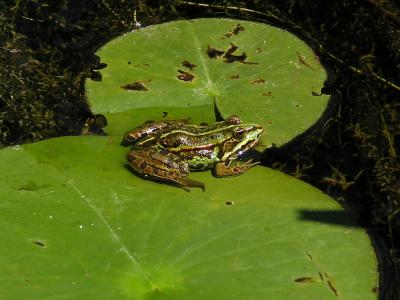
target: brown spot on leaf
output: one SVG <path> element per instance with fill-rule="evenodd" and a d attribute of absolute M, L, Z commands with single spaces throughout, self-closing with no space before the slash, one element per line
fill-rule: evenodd
<path fill-rule="evenodd" d="M 233 44 L 234 43 L 230 43 L 230 47 L 228 49 L 225 53 L 223 57 L 224 58 L 224 62 L 229 63 L 235 62 L 236 61 L 245 64 L 257 64 L 259 63 L 247 62 L 245 61 L 247 57 L 246 53 L 245 52 L 241 52 L 243 53 L 239 55 L 232 54 L 238 49 L 238 46 Z"/>
<path fill-rule="evenodd" d="M 244 31 L 244 27 L 239 23 L 240 24 L 237 24 L 235 28 L 231 31 L 228 31 L 230 32 L 224 34 L 225 37 L 229 38 L 233 35 L 237 35 L 242 31 Z"/>
<path fill-rule="evenodd" d="M 250 62 L 246 61 L 247 55 L 244 51 L 243 53 L 239 55 L 235 55 L 234 53 L 238 48 L 238 46 L 233 44 L 234 43 L 230 43 L 230 47 L 225 51 L 218 50 L 209 46 L 208 44 L 207 48 L 206 53 L 209 57 L 210 58 L 216 58 L 222 55 L 223 55 L 223 61 L 226 63 L 232 63 L 236 61 L 245 64 L 259 64 L 255 62 Z"/>
<path fill-rule="evenodd" d="M 162 111 L 162 118 L 166 118 L 168 116 L 168 112 L 164 111 L 163 113 Z"/>
<path fill-rule="evenodd" d="M 263 96 L 269 96 L 273 93 L 270 91 L 262 93 Z"/>
<path fill-rule="evenodd" d="M 313 277 L 301 277 L 294 279 L 295 282 L 302 283 L 313 283 L 317 281 L 317 279 Z"/>
<path fill-rule="evenodd" d="M 251 84 L 258 84 L 265 83 L 265 79 L 260 78 L 255 80 L 254 80 L 249 83 Z"/>
<path fill-rule="evenodd" d="M 334 280 L 325 272 L 323 273 L 319 272 L 319 275 L 322 280 L 326 282 L 331 291 L 337 296 L 339 295 L 339 292 L 336 287 L 335 284 Z"/>
<path fill-rule="evenodd" d="M 191 70 L 192 70 L 196 67 L 198 66 L 194 64 L 193 64 L 186 60 L 182 62 L 182 66 L 183 66 L 190 69 Z"/>
<path fill-rule="evenodd" d="M 44 241 L 40 240 L 33 240 L 32 242 L 36 245 L 41 247 L 46 248 L 46 245 Z"/>
<path fill-rule="evenodd" d="M 146 63 L 142 64 L 137 64 L 133 66 L 136 67 L 141 67 L 139 66 L 149 67 L 150 65 Z M 127 63 L 130 64 L 130 62 Z"/>
<path fill-rule="evenodd" d="M 230 76 L 230 79 L 239 79 L 239 74 L 234 75 Z"/>
<path fill-rule="evenodd" d="M 195 77 L 194 75 L 188 72 L 182 70 L 178 70 L 179 75 L 178 73 L 177 77 L 178 79 L 183 81 L 187 81 L 191 82 Z"/>
<path fill-rule="evenodd" d="M 236 35 L 240 33 L 242 31 L 244 31 L 244 27 L 239 23 L 232 32 L 235 36 Z"/>
<path fill-rule="evenodd" d="M 216 48 L 210 47 L 208 44 L 207 48 L 206 53 L 207 54 L 209 58 L 216 58 L 222 55 L 225 51 L 217 50 Z"/>
<path fill-rule="evenodd" d="M 296 53 L 298 57 L 300 63 L 309 68 L 313 70 L 315 70 L 312 66 L 307 63 L 304 56 L 300 55 L 300 54 L 297 50 Z"/>
<path fill-rule="evenodd" d="M 263 51 L 262 48 L 258 47 L 256 50 L 256 53 L 261 53 Z"/>
<path fill-rule="evenodd" d="M 333 283 L 329 280 L 327 280 L 327 283 L 329 287 L 335 295 L 336 296 L 338 296 L 338 291 L 335 287 Z"/>
<path fill-rule="evenodd" d="M 142 81 L 134 81 L 136 82 L 129 83 L 125 85 L 124 85 L 120 87 L 126 90 L 143 91 L 149 91 L 149 90 L 144 84 Z"/>

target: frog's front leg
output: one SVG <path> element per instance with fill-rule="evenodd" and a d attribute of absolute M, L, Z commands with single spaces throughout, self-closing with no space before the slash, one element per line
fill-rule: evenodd
<path fill-rule="evenodd" d="M 128 158 L 130 168 L 136 173 L 142 177 L 154 180 L 170 182 L 174 183 L 181 187 L 187 191 L 190 191 L 189 187 L 200 187 L 204 192 L 205 188 L 203 183 L 187 178 L 189 171 L 188 163 L 184 161 L 174 154 L 164 149 L 143 148 L 141 149 L 135 148 L 127 154 L 127 160 Z"/>
<path fill-rule="evenodd" d="M 242 174 L 252 167 L 260 163 L 261 162 L 253 162 L 252 159 L 245 161 L 223 161 L 216 164 L 214 168 L 214 175 L 217 177 L 227 177 L 238 176 Z"/>

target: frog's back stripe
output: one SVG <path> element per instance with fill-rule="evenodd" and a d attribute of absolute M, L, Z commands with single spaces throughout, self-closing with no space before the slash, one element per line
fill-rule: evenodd
<path fill-rule="evenodd" d="M 183 134 L 190 136 L 199 137 L 197 136 L 209 135 L 213 133 L 215 133 L 223 131 L 227 131 L 238 126 L 239 125 L 233 124 L 235 125 L 230 125 L 221 127 L 221 126 L 214 128 L 210 129 L 210 127 L 201 127 L 195 126 L 194 125 L 193 130 L 188 130 L 189 125 L 185 125 L 187 126 L 184 130 L 176 129 L 166 133 L 160 135 L 160 138 L 165 138 L 172 134 L 180 133 Z"/>

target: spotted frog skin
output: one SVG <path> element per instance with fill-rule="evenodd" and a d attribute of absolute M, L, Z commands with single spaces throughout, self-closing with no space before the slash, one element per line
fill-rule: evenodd
<path fill-rule="evenodd" d="M 144 178 L 172 183 L 188 191 L 193 187 L 205 188 L 203 183 L 187 178 L 190 171 L 200 171 L 212 169 L 216 177 L 238 176 L 260 162 L 246 161 L 237 161 L 243 154 L 256 146 L 263 131 L 262 125 L 254 124 L 242 124 L 238 116 L 232 115 L 224 121 L 218 122 L 211 125 L 194 125 L 188 124 L 188 120 L 176 120 L 157 122 L 149 121 L 125 134 L 121 144 L 125 146 L 132 146 L 127 158 L 131 170 Z"/>

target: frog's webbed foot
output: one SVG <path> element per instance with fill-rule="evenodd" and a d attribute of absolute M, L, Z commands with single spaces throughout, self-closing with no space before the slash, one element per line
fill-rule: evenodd
<path fill-rule="evenodd" d="M 174 154 L 167 151 L 156 151 L 155 149 L 133 149 L 129 152 L 127 157 L 130 169 L 142 177 L 153 180 L 172 183 L 190 192 L 190 187 L 200 187 L 204 192 L 205 188 L 203 183 L 190 179 L 186 177 L 189 173 L 188 163 L 184 161 Z"/>
<path fill-rule="evenodd" d="M 220 162 L 215 165 L 214 171 L 214 175 L 217 177 L 228 177 L 237 176 L 242 174 L 252 167 L 260 163 L 259 161 L 255 162 L 251 159 L 244 162 L 240 161 L 233 161 Z"/>

